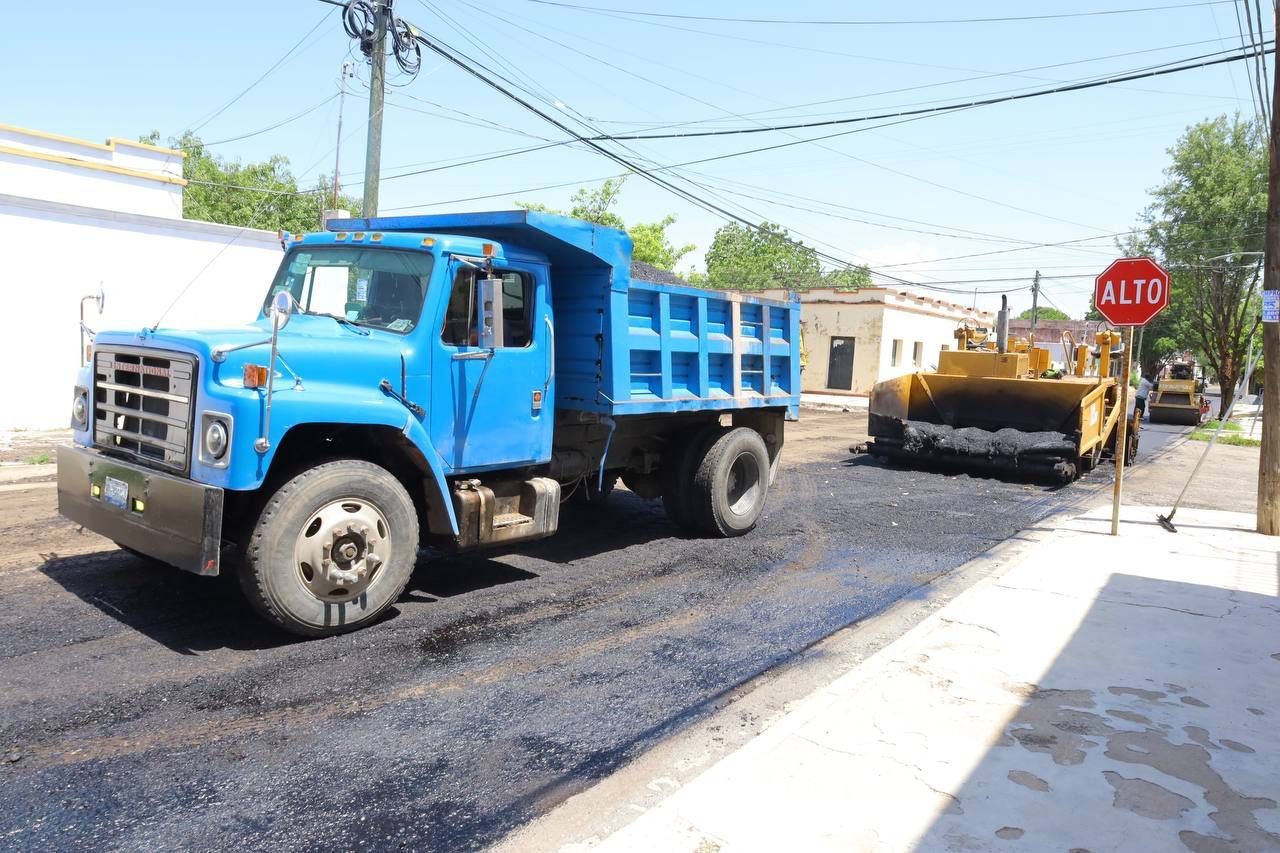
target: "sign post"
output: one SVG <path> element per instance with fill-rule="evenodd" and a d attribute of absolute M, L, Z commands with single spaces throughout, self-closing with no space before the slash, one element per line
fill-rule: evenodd
<path fill-rule="evenodd" d="M 1124 471 L 1128 447 L 1128 395 L 1135 329 L 1143 326 L 1168 306 L 1170 285 L 1168 273 L 1150 258 L 1122 258 L 1111 263 L 1095 280 L 1094 306 L 1109 322 L 1118 327 L 1129 326 L 1117 403 L 1121 412 L 1114 451 L 1116 471 L 1113 493 L 1111 535 L 1118 535 Z"/>

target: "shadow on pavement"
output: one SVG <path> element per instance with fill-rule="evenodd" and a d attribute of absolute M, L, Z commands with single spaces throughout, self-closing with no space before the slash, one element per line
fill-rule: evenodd
<path fill-rule="evenodd" d="M 1280 701 L 1276 679 L 1261 675 L 1276 667 L 1269 655 L 1280 650 L 1265 614 L 1275 613 L 1275 597 L 1212 586 L 1117 574 L 1103 587 L 1069 641 L 1036 684 L 1008 684 L 1003 688 L 1026 697 L 958 790 L 945 781 L 946 765 L 936 764 L 918 778 L 924 784 L 953 791 L 952 805 L 939 815 L 915 848 L 920 850 L 991 849 L 1013 839 L 1032 849 L 1264 850 L 1280 848 L 1274 814 L 1280 794 L 1274 759 L 1280 740 L 1268 719 Z M 955 739 L 986 726 L 980 704 L 966 697 L 962 681 L 951 692 L 950 701 L 957 703 Z"/>
<path fill-rule="evenodd" d="M 118 549 L 95 553 L 49 559 L 39 568 L 47 577 L 106 616 L 141 633 L 179 654 L 192 655 L 216 649 L 255 650 L 281 646 L 297 639 L 272 629 L 252 612 L 240 592 L 235 576 L 228 572 L 214 578 L 197 576 Z"/>

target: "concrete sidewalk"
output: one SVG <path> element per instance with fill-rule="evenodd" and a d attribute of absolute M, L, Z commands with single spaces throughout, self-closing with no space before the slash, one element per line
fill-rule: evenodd
<path fill-rule="evenodd" d="M 1109 537 L 1109 509 L 1100 508 L 1065 523 L 1034 546 L 1007 572 L 982 580 L 878 653 L 793 706 L 769 728 L 611 836 L 571 847 L 607 851 L 947 850 L 1280 850 L 1280 541 L 1252 533 L 1252 515 L 1182 509 L 1176 536 L 1154 524 L 1155 509 L 1126 507 L 1120 538 Z"/>

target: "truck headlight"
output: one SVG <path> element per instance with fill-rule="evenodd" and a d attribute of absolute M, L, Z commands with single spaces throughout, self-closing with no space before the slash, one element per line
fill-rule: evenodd
<path fill-rule="evenodd" d="M 72 427 L 78 430 L 84 430 L 88 428 L 88 411 L 87 392 L 84 388 L 76 387 L 72 408 Z"/>
<path fill-rule="evenodd" d="M 219 413 L 203 412 L 201 419 L 200 461 L 213 467 L 227 467 L 232 428 L 232 421 L 229 416 Z"/>

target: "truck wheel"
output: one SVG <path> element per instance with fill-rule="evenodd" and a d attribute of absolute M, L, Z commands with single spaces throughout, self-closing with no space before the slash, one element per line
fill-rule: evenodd
<path fill-rule="evenodd" d="M 763 511 L 769 487 L 770 462 L 764 441 L 756 431 L 740 426 L 720 436 L 705 453 L 694 476 L 691 496 L 694 515 L 700 527 L 708 533 L 725 537 L 743 535 L 754 527 Z"/>
<path fill-rule="evenodd" d="M 718 425 L 688 430 L 671 438 L 668 458 L 664 460 L 662 473 L 663 483 L 662 500 L 668 518 L 679 528 L 686 531 L 696 531 L 700 526 L 693 511 L 692 498 L 692 486 L 694 477 L 707 450 L 726 431 Z"/>
<path fill-rule="evenodd" d="M 385 469 L 361 460 L 342 460 L 322 464 L 303 472 L 280 487 L 265 504 L 249 539 L 240 577 L 243 590 L 255 610 L 284 630 L 304 636 L 323 636 L 350 631 L 369 623 L 398 598 L 411 576 L 417 558 L 419 530 L 415 506 L 401 483 Z"/>

